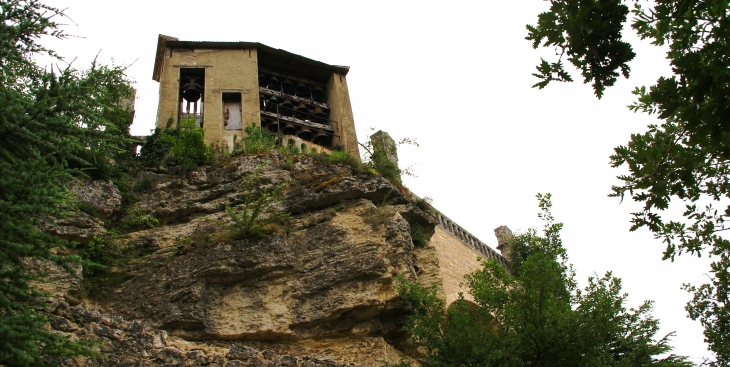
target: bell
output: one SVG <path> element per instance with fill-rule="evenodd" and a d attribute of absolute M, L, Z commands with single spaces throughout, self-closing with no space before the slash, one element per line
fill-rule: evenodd
<path fill-rule="evenodd" d="M 196 78 L 190 78 L 188 83 L 183 86 L 183 98 L 188 102 L 195 102 L 199 100 L 201 96 L 202 86 L 196 82 Z"/>
<path fill-rule="evenodd" d="M 266 87 L 268 83 L 268 81 L 265 75 L 263 74 L 259 74 L 259 86 L 264 87 Z"/>
<path fill-rule="evenodd" d="M 309 87 L 306 86 L 303 82 L 299 82 L 296 87 L 296 96 L 300 97 L 309 98 L 310 98 L 310 92 Z"/>
<path fill-rule="evenodd" d="M 267 102 L 266 103 L 266 110 L 270 112 L 275 112 L 277 111 L 277 107 L 276 106 L 279 102 L 279 100 L 275 97 L 277 96 L 271 96 Z"/>
<path fill-rule="evenodd" d="M 297 116 L 298 118 L 307 119 L 310 112 L 310 111 L 306 106 L 304 103 L 300 103 L 297 107 L 296 110 Z"/>
<path fill-rule="evenodd" d="M 294 94 L 295 90 L 294 86 L 290 79 L 284 79 L 281 84 L 282 89 L 284 93 L 289 94 Z"/>
<path fill-rule="evenodd" d="M 319 86 L 315 86 L 312 91 L 312 97 L 315 101 L 320 102 L 324 102 L 325 100 L 325 91 Z"/>
<path fill-rule="evenodd" d="M 268 89 L 279 91 L 281 86 L 279 80 L 274 76 L 273 76 L 269 79 L 268 84 Z"/>
<path fill-rule="evenodd" d="M 279 105 L 279 111 L 282 115 L 287 116 L 293 116 L 295 112 L 294 107 L 290 100 L 286 99 Z"/>
<path fill-rule="evenodd" d="M 297 128 L 291 123 L 286 123 L 282 129 L 282 133 L 285 135 L 296 135 L 297 133 Z"/>
<path fill-rule="evenodd" d="M 268 130 L 275 133 L 278 132 L 279 126 L 279 125 L 276 120 L 266 120 L 268 121 L 267 128 Z"/>
<path fill-rule="evenodd" d="M 301 131 L 299 132 L 298 137 L 302 139 L 307 141 L 311 141 L 314 136 L 314 135 L 307 127 L 303 127 Z"/>
<path fill-rule="evenodd" d="M 322 146 L 329 146 L 331 142 L 331 137 L 324 131 L 317 131 L 317 132 L 314 137 L 313 140 L 314 143 Z"/>
<path fill-rule="evenodd" d="M 326 119 L 328 116 L 323 110 L 323 109 L 319 107 L 315 107 L 313 111 L 313 114 L 317 117 L 322 119 Z"/>

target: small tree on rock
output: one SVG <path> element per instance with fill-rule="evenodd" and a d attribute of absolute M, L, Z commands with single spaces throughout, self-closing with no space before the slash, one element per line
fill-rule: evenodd
<path fill-rule="evenodd" d="M 538 195 L 545 228 L 541 236 L 534 229 L 514 237 L 511 243 L 512 264 L 517 274 L 512 275 L 494 259 L 482 260 L 482 269 L 467 275 L 465 279 L 476 306 L 470 306 L 463 296 L 444 312 L 444 301 L 437 297 L 435 287 L 429 290 L 416 283 L 402 279 L 398 289 L 402 298 L 414 308 L 405 326 L 414 344 L 427 352 L 422 366 L 562 366 L 691 366 L 686 358 L 668 354 L 672 349 L 668 342 L 669 335 L 656 339 L 659 321 L 651 317 L 652 302 L 646 301 L 637 308 L 625 309 L 626 294 L 621 292 L 621 281 L 609 272 L 602 276 L 590 277 L 585 289 L 579 289 L 560 238 L 561 223 L 554 223 L 550 211 L 551 203 L 549 195 Z"/>

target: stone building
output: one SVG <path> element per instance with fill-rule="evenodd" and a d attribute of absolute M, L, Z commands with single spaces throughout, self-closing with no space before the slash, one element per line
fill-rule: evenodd
<path fill-rule="evenodd" d="M 164 128 L 170 118 L 176 126 L 184 119 L 194 119 L 197 126 L 203 127 L 206 142 L 226 145 L 232 150 L 234 136 L 241 138 L 247 125 L 256 124 L 269 131 L 283 135 L 283 144 L 298 144 L 305 148 L 319 150 L 339 147 L 359 157 L 359 152 L 346 79 L 350 67 L 331 65 L 258 43 L 244 42 L 183 41 L 173 37 L 159 35 L 153 75 L 154 80 L 160 83 L 159 102 L 156 126 Z"/>

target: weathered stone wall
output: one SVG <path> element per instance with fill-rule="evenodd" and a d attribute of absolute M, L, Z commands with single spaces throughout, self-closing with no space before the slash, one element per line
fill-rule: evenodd
<path fill-rule="evenodd" d="M 429 242 L 434 247 L 438 256 L 440 281 L 443 285 L 444 296 L 447 308 L 453 302 L 458 299 L 458 294 L 462 291 L 466 299 L 471 300 L 473 299 L 469 293 L 467 288 L 460 286 L 464 281 L 464 276 L 480 268 L 480 264 L 476 259 L 480 254 L 468 247 L 458 239 L 444 230 L 441 226 L 437 226 L 434 235 Z"/>
<path fill-rule="evenodd" d="M 349 96 L 349 91 L 345 75 L 333 74 L 327 85 L 327 91 L 328 95 L 327 100 L 331 108 L 329 118 L 333 120 L 337 121 L 335 130 L 339 136 L 334 138 L 333 145 L 339 144 L 349 153 L 359 157 L 359 148 L 356 134 L 352 108 Z"/>
<path fill-rule="evenodd" d="M 495 258 L 506 267 L 507 261 L 503 256 L 444 215 L 439 213 L 438 218 L 439 225 L 435 227 L 435 232 L 430 242 L 438 254 L 440 280 L 443 285 L 443 295 L 447 307 L 453 302 L 458 299 L 459 293 L 463 293 L 466 300 L 473 300 L 466 287 L 461 286 L 464 281 L 464 276 L 481 268 L 481 264 L 476 258 Z"/>
<path fill-rule="evenodd" d="M 241 92 L 242 126 L 253 123 L 260 123 L 257 53 L 256 49 L 227 50 L 213 49 L 167 49 L 160 77 L 160 89 L 157 119 L 157 126 L 163 128 L 170 116 L 177 122 L 180 68 L 205 68 L 204 99 L 204 132 L 206 143 L 225 141 L 231 149 L 234 134 L 243 137 L 243 130 L 224 130 L 222 92 Z"/>
<path fill-rule="evenodd" d="M 439 225 L 446 231 L 458 239 L 465 245 L 476 252 L 483 258 L 496 258 L 503 266 L 507 266 L 507 262 L 506 258 L 470 233 L 443 214 L 439 213 L 438 216 Z"/>

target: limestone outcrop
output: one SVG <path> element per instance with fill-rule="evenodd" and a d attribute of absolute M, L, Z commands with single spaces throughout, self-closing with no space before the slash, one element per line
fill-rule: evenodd
<path fill-rule="evenodd" d="M 80 304 L 73 302 L 81 291 L 60 290 L 51 302 L 51 327 L 71 337 L 101 341 L 101 349 L 108 358 L 95 361 L 65 360 L 64 365 L 111 365 L 310 366 L 379 365 L 400 361 L 406 340 L 400 328 L 408 312 L 396 296 L 395 285 L 397 275 L 439 285 L 438 255 L 427 240 L 415 247 L 411 237 L 412 225 L 428 237 L 434 234 L 438 220 L 418 207 L 412 194 L 379 176 L 356 174 L 349 166 L 329 164 L 304 156 L 289 158 L 273 153 L 266 155 L 233 157 L 218 167 L 201 167 L 180 176 L 160 171 L 139 173 L 129 185 L 137 190 L 121 205 L 113 199 L 119 190 L 99 182 L 75 185 L 80 201 L 92 204 L 100 215 L 78 214 L 96 224 L 95 229 L 75 236 L 82 240 L 98 234 L 99 225 L 114 226 L 129 222 L 130 208 L 155 219 L 154 227 L 130 223 L 114 241 L 126 245 L 131 259 L 113 269 L 116 282 Z M 286 186 L 283 198 L 274 204 L 279 213 L 291 213 L 286 222 L 270 229 L 271 235 L 259 239 L 220 235 L 230 220 L 225 205 L 235 208 L 246 204 L 246 194 L 238 189 L 242 177 L 254 174 L 258 177 L 256 192 L 262 193 L 281 184 Z M 73 233 L 74 223 L 64 223 L 65 233 Z"/>
<path fill-rule="evenodd" d="M 236 341 L 230 342 L 206 343 L 188 341 L 170 335 L 164 330 L 151 328 L 139 320 L 129 321 L 115 315 L 100 313 L 97 309 L 80 306 L 72 307 L 61 300 L 50 305 L 50 325 L 54 330 L 99 343 L 102 356 L 95 358 L 79 357 L 48 361 L 67 366 L 198 366 L 221 367 L 255 366 L 330 367 L 364 366 L 356 363 L 339 363 L 329 356 L 292 355 L 278 354 L 270 349 L 255 349 Z"/>

